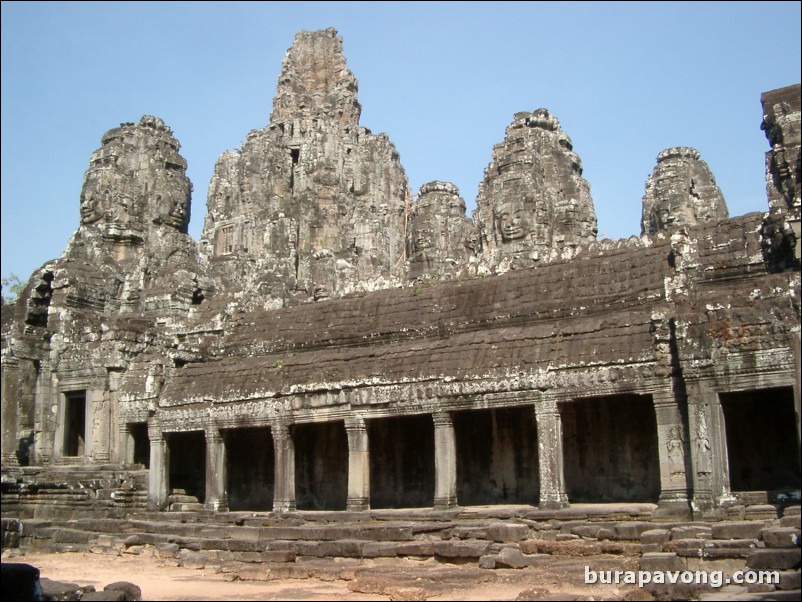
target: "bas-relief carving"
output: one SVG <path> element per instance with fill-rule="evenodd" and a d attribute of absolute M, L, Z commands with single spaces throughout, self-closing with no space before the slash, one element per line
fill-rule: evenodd
<path fill-rule="evenodd" d="M 695 440 L 696 454 L 696 471 L 699 477 L 709 477 L 712 471 L 712 455 L 709 430 L 708 428 L 706 415 L 708 410 L 708 404 L 703 404 L 698 410 L 698 417 Z"/>
<path fill-rule="evenodd" d="M 684 478 L 685 474 L 685 462 L 684 441 L 682 437 L 682 432 L 680 426 L 673 426 L 669 431 L 668 436 L 668 440 L 666 444 L 668 453 L 669 472 L 671 480 L 679 480 Z"/>

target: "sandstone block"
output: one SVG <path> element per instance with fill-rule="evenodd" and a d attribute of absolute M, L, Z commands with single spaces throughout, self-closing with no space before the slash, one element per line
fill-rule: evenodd
<path fill-rule="evenodd" d="M 668 542 L 671 537 L 671 532 L 666 529 L 651 529 L 643 532 L 640 535 L 641 544 L 662 544 Z"/>
<path fill-rule="evenodd" d="M 800 529 L 787 527 L 782 528 L 771 528 L 762 530 L 762 537 L 766 547 L 773 548 L 800 547 Z"/>
<path fill-rule="evenodd" d="M 755 550 L 750 554 L 747 560 L 747 567 L 754 570 L 769 569 L 783 570 L 798 569 L 800 566 L 800 548 L 768 548 Z"/>
<path fill-rule="evenodd" d="M 711 530 L 713 539 L 758 539 L 761 530 L 766 526 L 762 521 L 740 521 L 738 522 L 723 522 L 712 525 Z"/>
<path fill-rule="evenodd" d="M 642 556 L 640 560 L 640 570 L 647 571 L 681 571 L 687 569 L 687 562 L 673 553 L 647 553 Z"/>

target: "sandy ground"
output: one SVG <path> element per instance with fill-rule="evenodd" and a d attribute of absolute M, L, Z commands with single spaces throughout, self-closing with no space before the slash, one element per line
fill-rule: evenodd
<path fill-rule="evenodd" d="M 129 581 L 141 587 L 144 600 L 371 600 L 417 599 L 405 596 L 403 591 L 394 595 L 368 594 L 350 591 L 346 580 L 325 581 L 318 579 L 290 579 L 261 582 L 253 581 L 229 581 L 224 575 L 207 570 L 198 570 L 172 566 L 159 558 L 132 555 L 112 556 L 87 553 L 28 553 L 3 559 L 7 562 L 24 562 L 39 567 L 42 576 L 54 580 L 94 586 L 98 591 L 114 581 Z M 437 592 L 427 592 L 427 599 L 444 600 L 514 600 L 522 591 L 535 589 L 545 596 L 580 595 L 585 599 L 622 599 L 626 592 L 610 586 L 584 586 L 582 572 L 579 566 L 557 568 L 494 571 L 497 578 L 494 582 L 482 583 L 471 581 Z M 410 561 L 400 559 L 386 566 L 388 575 L 405 571 L 411 567 Z M 421 562 L 414 562 L 415 570 L 425 568 Z"/>

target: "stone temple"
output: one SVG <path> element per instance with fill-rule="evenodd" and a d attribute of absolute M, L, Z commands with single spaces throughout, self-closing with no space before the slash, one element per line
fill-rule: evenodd
<path fill-rule="evenodd" d="M 605 503 L 641 504 L 651 519 L 699 520 L 749 517 L 750 508 L 798 511 L 800 480 L 800 86 L 795 85 L 762 94 L 768 204 L 765 212 L 731 217 L 713 174 L 694 148 L 669 148 L 659 154 L 643 196 L 642 234 L 624 241 L 597 240 L 596 210 L 573 143 L 549 109 L 515 113 L 483 176 L 472 220 L 456 186 L 446 181 L 429 182 L 413 195 L 393 142 L 361 125 L 356 79 L 346 64 L 340 36 L 332 29 L 299 33 L 284 59 L 269 124 L 248 134 L 239 151 L 221 154 L 208 189 L 207 215 L 200 242 L 187 235 L 192 188 L 176 137 L 163 120 L 149 115 L 107 131 L 89 162 L 80 199 L 80 223 L 62 256 L 36 269 L 17 301 L 2 306 L 2 454 L 4 519 L 118 517 L 151 511 L 289 514 L 316 509 L 343 513 L 422 507 L 433 511 L 506 505 L 541 512 Z"/>

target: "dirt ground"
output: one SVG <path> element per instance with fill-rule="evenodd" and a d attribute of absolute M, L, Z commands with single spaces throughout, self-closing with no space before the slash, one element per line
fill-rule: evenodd
<path fill-rule="evenodd" d="M 382 586 L 383 593 L 364 593 L 353 590 L 356 582 L 340 579 L 329 581 L 311 578 L 264 581 L 231 581 L 232 577 L 209 570 L 198 570 L 178 567 L 158 558 L 132 555 L 113 556 L 88 553 L 29 553 L 3 558 L 8 562 L 24 562 L 38 567 L 43 578 L 93 586 L 99 591 L 114 581 L 129 581 L 141 587 L 144 600 L 409 600 L 417 599 L 452 600 L 514 600 L 524 591 L 522 599 L 644 600 L 630 586 L 626 589 L 608 585 L 584 585 L 584 561 L 578 559 L 554 563 L 550 566 L 484 571 L 487 581 L 483 582 L 476 565 L 444 565 L 434 560 L 419 561 L 403 559 L 386 560 L 379 564 L 371 563 L 374 578 L 386 576 L 389 587 Z M 423 580 L 414 576 L 432 574 L 433 580 Z M 456 571 L 465 571 L 465 580 L 461 581 Z M 448 572 L 447 583 L 437 577 Z M 400 578 L 397 588 L 392 586 L 393 580 Z M 416 580 L 422 587 L 415 587 Z"/>

